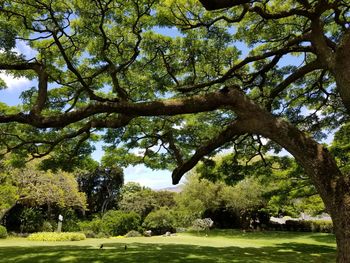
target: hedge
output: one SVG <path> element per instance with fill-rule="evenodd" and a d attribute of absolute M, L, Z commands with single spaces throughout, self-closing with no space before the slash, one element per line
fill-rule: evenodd
<path fill-rule="evenodd" d="M 332 221 L 328 220 L 299 220 L 301 221 L 293 220 L 287 220 L 285 224 L 279 224 L 274 222 L 270 222 L 269 225 L 269 229 L 271 230 L 284 231 L 289 231 L 308 232 L 316 232 L 333 233 L 333 225 Z"/>
<path fill-rule="evenodd" d="M 28 238 L 28 240 L 37 241 L 77 241 L 86 239 L 86 237 L 84 233 L 72 232 L 65 232 L 61 233 L 53 232 L 37 232 L 39 233 L 34 233 L 29 235 Z"/>

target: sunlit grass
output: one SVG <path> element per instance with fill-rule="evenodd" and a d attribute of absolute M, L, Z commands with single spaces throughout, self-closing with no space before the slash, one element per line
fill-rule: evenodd
<path fill-rule="evenodd" d="M 311 233 L 260 232 L 248 233 L 232 230 L 210 232 L 208 238 L 204 234 L 186 233 L 168 237 L 150 237 L 107 239 L 88 239 L 80 241 L 62 242 L 51 242 L 29 241 L 25 239 L 12 239 L 0 240 L 0 262 L 18 263 L 51 262 L 92 262 L 96 263 L 105 262 L 177 262 L 246 262 L 250 263 L 271 262 L 305 262 L 326 263 L 335 261 L 335 247 L 334 236 L 329 234 Z M 101 244 L 105 245 L 100 249 Z"/>

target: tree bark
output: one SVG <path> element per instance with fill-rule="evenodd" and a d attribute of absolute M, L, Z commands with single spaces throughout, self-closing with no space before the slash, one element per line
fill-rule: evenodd
<path fill-rule="evenodd" d="M 347 110 L 347 113 L 350 114 L 350 58 L 350 30 L 348 29 L 346 34 L 343 37 L 338 47 L 336 53 L 334 66 L 333 71 L 340 96 L 344 105 Z"/>
<path fill-rule="evenodd" d="M 349 263 L 350 261 L 350 213 L 349 204 L 345 203 L 341 204 L 334 210 L 339 212 L 332 215 L 334 228 L 334 232 L 336 237 L 337 249 L 337 263 Z M 342 195 L 344 199 L 348 199 L 350 194 L 346 193 Z"/>

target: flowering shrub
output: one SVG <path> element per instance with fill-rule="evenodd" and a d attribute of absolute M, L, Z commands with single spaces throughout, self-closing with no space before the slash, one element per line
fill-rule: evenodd
<path fill-rule="evenodd" d="M 209 230 L 213 225 L 213 220 L 209 218 L 205 218 L 203 219 L 198 219 L 194 220 L 193 225 L 192 223 L 192 228 L 197 231 Z"/>

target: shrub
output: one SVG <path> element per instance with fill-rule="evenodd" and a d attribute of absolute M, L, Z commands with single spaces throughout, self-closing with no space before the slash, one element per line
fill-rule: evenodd
<path fill-rule="evenodd" d="M 102 232 L 100 232 L 94 237 L 99 238 L 107 238 L 110 236 Z"/>
<path fill-rule="evenodd" d="M 4 226 L 0 225 L 0 238 L 7 238 L 8 235 L 7 232 L 6 228 Z"/>
<path fill-rule="evenodd" d="M 86 239 L 86 237 L 83 233 L 71 232 L 65 232 L 61 233 L 53 232 L 37 232 L 39 233 L 34 233 L 29 235 L 28 238 L 28 240 L 37 241 L 77 241 Z"/>
<path fill-rule="evenodd" d="M 192 223 L 192 228 L 197 231 L 201 231 L 205 230 L 207 231 L 212 227 L 214 222 L 209 218 L 205 218 L 203 219 L 198 219 L 194 220 L 193 225 Z"/>
<path fill-rule="evenodd" d="M 76 232 L 80 230 L 79 226 L 78 224 L 79 220 L 74 210 L 72 209 L 66 209 L 61 212 L 62 216 L 63 214 L 64 221 L 63 219 L 62 230 L 64 232 Z"/>
<path fill-rule="evenodd" d="M 168 210 L 164 208 L 159 209 L 148 214 L 144 221 L 143 226 L 148 229 L 150 229 L 157 234 L 163 234 L 169 231 L 171 232 L 175 232 L 175 218 L 172 213 Z"/>
<path fill-rule="evenodd" d="M 333 231 L 333 225 L 332 221 L 326 220 L 300 220 L 302 221 L 287 220 L 286 223 L 286 228 L 288 231 L 292 231 L 313 232 L 323 232 L 332 233 Z"/>
<path fill-rule="evenodd" d="M 124 236 L 129 238 L 130 237 L 141 237 L 142 236 L 138 231 L 132 230 L 128 232 L 128 233 Z"/>
<path fill-rule="evenodd" d="M 20 215 L 20 219 L 21 223 L 20 228 L 21 232 L 25 232 L 30 233 L 40 231 L 44 221 L 42 212 L 41 208 L 25 207 L 21 213 Z"/>
<path fill-rule="evenodd" d="M 106 234 L 111 236 L 124 235 L 131 230 L 133 230 L 138 229 L 138 228 L 140 224 L 140 216 L 134 212 L 127 213 L 120 211 L 111 210 L 104 214 L 102 218 L 102 231 Z"/>
<path fill-rule="evenodd" d="M 311 229 L 314 232 L 318 232 L 333 233 L 333 225 L 332 221 L 328 220 L 313 220 L 315 221 L 311 221 L 312 226 Z"/>
<path fill-rule="evenodd" d="M 46 221 L 44 221 L 42 227 L 42 232 L 52 232 L 53 230 L 53 228 L 50 222 Z"/>
<path fill-rule="evenodd" d="M 78 222 L 79 230 L 83 232 L 88 237 L 95 237 L 100 233 L 102 232 L 102 221 L 100 218 L 96 218 L 91 221 L 82 221 Z"/>

